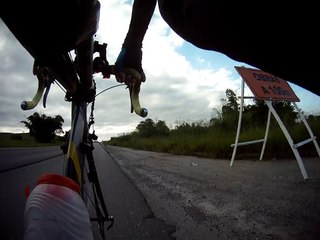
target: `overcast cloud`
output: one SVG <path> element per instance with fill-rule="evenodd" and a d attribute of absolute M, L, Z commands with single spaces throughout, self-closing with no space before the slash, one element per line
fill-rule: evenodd
<path fill-rule="evenodd" d="M 193 48 L 193 55 L 179 53 L 186 44 L 181 38 L 174 33 L 162 19 L 157 11 L 152 20 L 145 38 L 143 46 L 143 67 L 147 76 L 147 81 L 142 84 L 140 97 L 141 105 L 149 110 L 148 117 L 154 120 L 164 120 L 169 127 L 173 127 L 177 121 L 187 121 L 210 120 L 212 109 L 220 107 L 220 99 L 225 97 L 225 90 L 229 88 L 240 94 L 241 79 L 232 66 L 241 64 L 216 53 L 212 53 L 212 62 L 227 61 L 228 65 L 215 67 L 206 57 L 202 57 L 200 49 L 198 55 Z M 32 73 L 33 59 L 8 30 L 0 19 L 0 80 L 1 84 L 0 91 L 0 132 L 27 132 L 26 128 L 19 122 L 36 111 L 49 115 L 60 115 L 64 118 L 65 122 L 63 127 L 65 131 L 70 129 L 70 103 L 64 101 L 64 93 L 56 84 L 52 85 L 47 101 L 46 109 L 40 104 L 34 109 L 27 111 L 21 110 L 20 105 L 21 101 L 31 99 L 37 88 L 37 79 Z M 144 119 L 130 112 L 130 103 L 128 90 L 121 86 L 107 91 L 97 97 L 95 105 L 95 129 L 100 140 L 106 140 L 113 136 L 133 131 L 138 124 Z M 113 64 L 121 48 L 122 43 L 127 31 L 131 13 L 131 5 L 126 1 L 110 0 L 106 1 L 102 0 L 99 30 L 97 34 L 97 40 L 108 43 L 108 61 Z M 96 75 L 97 92 L 117 84 L 114 77 L 108 80 L 103 79 Z M 298 96 L 320 103 L 319 98 L 306 91 L 302 92 Z M 314 111 L 320 111 L 318 106 Z"/>

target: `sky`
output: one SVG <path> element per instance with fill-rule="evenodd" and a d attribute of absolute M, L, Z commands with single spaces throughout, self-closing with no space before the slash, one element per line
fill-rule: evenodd
<path fill-rule="evenodd" d="M 170 129 L 182 122 L 208 121 L 213 115 L 213 108 L 221 109 L 221 98 L 225 98 L 225 92 L 228 87 L 240 96 L 242 79 L 234 67 L 239 66 L 252 67 L 244 63 L 237 62 L 218 52 L 202 50 L 185 41 L 172 31 L 161 17 L 157 8 L 150 24 L 143 43 L 143 58 L 142 65 L 147 77 L 146 82 L 141 85 L 140 100 L 142 107 L 147 108 L 149 113 L 147 117 L 155 121 L 163 120 Z M 64 93 L 56 84 L 52 84 L 45 109 L 41 102 L 35 109 L 24 111 L 19 107 L 22 101 L 31 99 L 37 90 L 37 78 L 32 74 L 33 58 L 20 44 L 0 19 L 0 132 L 8 132 L 21 133 L 29 130 L 20 122 L 37 111 L 48 116 L 60 115 L 64 118 L 63 131 L 70 131 L 70 103 L 64 100 Z M 123 85 L 106 91 L 96 98 L 94 111 L 95 121 L 94 129 L 100 140 L 107 140 L 134 131 L 137 125 L 145 119 L 130 112 L 130 101 L 128 91 Z M 96 39 L 107 44 L 107 57 L 110 64 L 114 63 L 119 53 L 129 25 L 131 13 L 131 1 L 117 0 L 101 0 L 100 21 Z M 298 107 L 307 114 L 320 114 L 320 97 L 296 85 L 288 83 L 301 101 L 297 103 Z M 97 93 L 118 84 L 114 77 L 107 79 L 102 79 L 101 75 L 96 75 Z M 252 95 L 246 86 L 246 95 Z"/>

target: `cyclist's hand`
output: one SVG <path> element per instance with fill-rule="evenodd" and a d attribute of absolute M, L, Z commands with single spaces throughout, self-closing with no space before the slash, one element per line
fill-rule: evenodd
<path fill-rule="evenodd" d="M 142 60 L 142 53 L 141 49 L 132 49 L 122 48 L 122 49 L 115 63 L 116 78 L 118 82 L 123 82 L 127 84 L 133 83 L 136 79 L 137 80 L 144 82 L 146 79 L 145 75 L 143 71 L 141 62 Z"/>

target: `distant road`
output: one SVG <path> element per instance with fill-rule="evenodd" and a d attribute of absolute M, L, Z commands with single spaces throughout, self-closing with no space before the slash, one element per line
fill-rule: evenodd
<path fill-rule="evenodd" d="M 26 200 L 24 190 L 26 186 L 34 187 L 36 177 L 46 172 L 63 173 L 64 156 L 61 155 L 61 151 L 59 147 L 46 147 L 44 148 L 10 148 L 0 149 L 0 218 L 1 222 L 0 227 L 0 238 L 6 240 L 21 240 L 23 235 L 23 213 Z M 115 222 L 114 227 L 107 232 L 107 239 L 170 239 L 169 234 L 174 231 L 174 227 L 166 224 L 155 218 L 142 195 L 103 148 L 100 144 L 95 144 L 95 149 L 94 154 L 96 161 L 96 165 L 109 212 L 115 217 Z"/>
<path fill-rule="evenodd" d="M 62 150 L 58 147 L 40 147 L 36 148 L 0 148 L 0 173 L 6 171 L 13 170 L 13 169 L 29 165 L 29 164 L 33 164 L 37 162 L 48 160 L 48 159 L 57 157 L 62 156 Z"/>

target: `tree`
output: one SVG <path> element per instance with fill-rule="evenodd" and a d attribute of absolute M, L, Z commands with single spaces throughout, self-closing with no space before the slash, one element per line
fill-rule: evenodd
<path fill-rule="evenodd" d="M 37 141 L 40 142 L 45 143 L 52 142 L 57 133 L 63 133 L 62 125 L 64 121 L 64 120 L 59 114 L 54 117 L 47 116 L 44 114 L 40 115 L 37 111 L 28 117 L 27 117 L 27 121 L 21 121 L 29 130 L 31 136 L 34 136 Z"/>
<path fill-rule="evenodd" d="M 148 118 L 144 121 L 142 121 L 137 125 L 136 129 L 139 135 L 143 136 L 144 137 L 149 137 L 155 133 L 155 124 L 153 120 L 149 118 Z"/>
<path fill-rule="evenodd" d="M 148 118 L 144 121 L 141 121 L 136 128 L 136 130 L 140 136 L 147 137 L 151 137 L 149 136 L 156 135 L 158 136 L 163 135 L 161 136 L 169 135 L 170 131 L 168 127 L 166 125 L 165 121 L 160 120 L 155 123 L 152 119 Z"/>
<path fill-rule="evenodd" d="M 239 105 L 237 101 L 237 97 L 235 93 L 230 89 L 226 89 L 226 98 L 228 99 L 224 99 L 220 100 L 224 103 L 222 106 L 222 116 L 223 120 L 228 122 L 228 123 L 232 125 L 237 122 L 238 114 L 239 114 L 238 109 L 239 111 Z"/>
<path fill-rule="evenodd" d="M 242 128 L 246 129 L 264 127 L 266 124 L 267 119 L 268 115 L 268 107 L 263 100 L 253 99 L 253 104 L 247 105 L 243 107 L 243 111 Z"/>
<path fill-rule="evenodd" d="M 155 125 L 156 130 L 156 134 L 158 135 L 162 135 L 164 136 L 169 135 L 170 131 L 170 130 L 166 125 L 165 121 L 161 120 L 159 120 Z"/>
<path fill-rule="evenodd" d="M 291 125 L 291 126 L 295 124 L 299 116 L 298 112 L 295 109 L 292 103 L 291 102 L 283 101 L 277 101 L 273 102 L 273 104 L 274 109 L 275 109 L 284 123 L 284 124 Z"/>
<path fill-rule="evenodd" d="M 245 128 L 260 127 L 265 125 L 267 120 L 268 110 L 269 110 L 267 105 L 266 105 L 264 101 L 255 99 L 253 105 L 244 106 L 243 124 Z M 295 109 L 291 102 L 281 101 L 275 101 L 272 103 L 274 108 L 285 125 L 290 126 L 291 126 L 295 125 L 298 118 L 298 113 Z M 276 124 L 277 126 L 277 121 L 272 121 L 271 124 Z"/>
<path fill-rule="evenodd" d="M 231 130 L 237 124 L 239 112 L 239 106 L 237 97 L 235 93 L 230 89 L 226 89 L 226 98 L 222 98 L 221 101 L 222 105 L 221 110 L 215 109 L 213 109 L 214 115 L 214 116 L 210 121 L 211 126 L 223 129 L 226 131 L 230 129 Z"/>
<path fill-rule="evenodd" d="M 225 106 L 234 111 L 238 111 L 239 108 L 238 99 L 235 93 L 230 89 L 226 89 L 226 94 L 227 102 Z"/>

